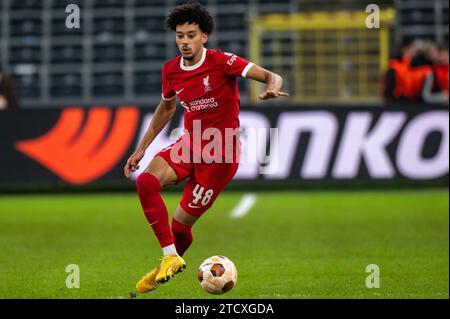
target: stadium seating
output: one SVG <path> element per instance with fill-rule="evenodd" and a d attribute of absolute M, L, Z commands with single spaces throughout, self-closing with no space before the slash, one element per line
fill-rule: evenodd
<path fill-rule="evenodd" d="M 155 104 L 160 99 L 160 71 L 163 63 L 178 54 L 174 39 L 167 34 L 165 27 L 165 16 L 174 5 L 186 2 L 182 0 L 51 0 L 47 1 L 33 0 L 1 1 L 0 14 L 2 18 L 0 25 L 0 60 L 2 69 L 12 73 L 18 93 L 24 107 L 41 106 L 62 106 L 56 98 L 70 96 L 75 101 L 88 101 L 93 104 L 100 103 L 107 97 L 114 97 L 118 105 L 123 101 L 142 101 L 149 104 Z M 354 0 L 324 1 L 320 0 L 204 0 L 199 2 L 206 4 L 217 21 L 216 32 L 210 37 L 209 46 L 250 58 L 249 30 L 250 16 L 259 14 L 338 10 L 364 10 L 366 1 Z M 395 2 L 399 9 L 402 25 L 407 26 L 399 36 L 411 36 L 418 34 L 448 41 L 448 2 L 436 0 L 432 1 L 404 0 Z M 68 29 L 65 24 L 67 15 L 65 8 L 70 4 L 77 4 L 81 10 L 81 28 Z M 283 58 L 294 58 L 292 36 L 280 41 L 287 50 L 281 51 Z M 240 81 L 243 103 L 248 99 L 248 84 Z M 264 52 L 270 55 L 270 39 L 262 39 Z M 381 6 L 394 6 L 394 0 L 383 0 L 376 2 Z M 442 11 L 436 11 L 435 2 L 441 3 Z"/>
<path fill-rule="evenodd" d="M 449 38 L 448 25 L 449 3 L 448 1 L 432 1 L 410 0 L 403 0 L 397 2 L 397 8 L 399 16 L 399 23 L 402 27 L 398 28 L 399 36 L 403 38 L 413 38 L 420 36 L 421 38 L 433 40 L 439 42 L 448 42 Z"/>

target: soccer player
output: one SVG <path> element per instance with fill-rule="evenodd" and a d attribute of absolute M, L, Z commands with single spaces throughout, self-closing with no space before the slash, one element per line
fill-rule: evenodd
<path fill-rule="evenodd" d="M 187 267 L 182 257 L 193 241 L 191 229 L 196 220 L 209 209 L 222 190 L 232 179 L 238 168 L 239 152 L 240 146 L 237 134 L 230 140 L 222 137 L 231 131 L 236 132 L 239 128 L 239 93 L 236 78 L 240 76 L 268 84 L 266 90 L 259 95 L 260 99 L 265 100 L 289 95 L 280 91 L 283 80 L 280 76 L 233 54 L 204 48 L 214 27 L 214 20 L 205 8 L 198 3 L 191 3 L 178 6 L 171 10 L 166 22 L 167 27 L 176 33 L 176 44 L 182 54 L 164 64 L 162 72 L 162 98 L 156 109 L 148 129 L 136 150 L 129 158 L 124 168 L 127 177 L 139 168 L 139 163 L 148 147 L 173 116 L 176 109 L 176 96 L 184 109 L 184 124 L 185 134 L 173 144 L 160 151 L 152 160 L 146 169 L 137 179 L 137 191 L 145 216 L 153 230 L 163 251 L 163 257 L 161 263 L 140 279 L 136 285 L 137 291 L 143 293 L 151 291 Z M 178 183 L 187 179 L 183 194 L 170 225 L 167 210 L 160 193 L 163 188 L 169 185 Z M 215 139 L 220 140 L 209 153 L 205 149 L 211 147 L 210 142 Z M 196 134 L 202 136 L 209 134 L 209 139 L 199 141 L 195 139 Z"/>

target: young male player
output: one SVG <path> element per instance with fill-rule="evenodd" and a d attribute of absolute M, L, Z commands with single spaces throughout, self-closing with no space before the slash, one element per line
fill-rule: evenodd
<path fill-rule="evenodd" d="M 141 278 L 136 285 L 137 291 L 143 293 L 153 290 L 185 268 L 186 264 L 182 257 L 193 241 L 191 228 L 198 218 L 209 209 L 221 191 L 231 180 L 238 169 L 239 151 L 239 140 L 225 141 L 226 131 L 239 129 L 239 94 L 236 78 L 242 76 L 267 84 L 266 90 L 260 94 L 260 99 L 264 100 L 289 95 L 280 91 L 283 82 L 280 76 L 251 63 L 233 54 L 208 49 L 204 47 L 214 27 L 213 19 L 206 9 L 198 3 L 191 3 L 175 7 L 170 13 L 166 22 L 168 28 L 176 33 L 176 42 L 181 55 L 165 63 L 162 72 L 162 99 L 155 111 L 148 129 L 136 150 L 129 158 L 124 168 L 126 177 L 139 168 L 138 162 L 143 158 L 145 151 L 175 113 L 177 96 L 184 109 L 184 119 L 185 135 L 177 141 L 157 154 L 146 169 L 137 179 L 137 191 L 144 213 L 156 236 L 163 251 L 162 263 Z M 170 227 L 167 209 L 159 192 L 166 186 L 177 183 L 188 179 L 179 205 L 176 210 Z M 196 140 L 195 135 L 201 135 L 207 132 L 215 132 L 215 137 L 222 135 L 220 145 L 210 152 L 204 152 L 210 140 Z"/>

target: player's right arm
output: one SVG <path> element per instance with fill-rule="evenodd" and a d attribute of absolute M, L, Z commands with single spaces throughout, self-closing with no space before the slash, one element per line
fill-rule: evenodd
<path fill-rule="evenodd" d="M 138 146 L 136 150 L 128 159 L 124 168 L 125 177 L 129 178 L 131 173 L 139 169 L 139 162 L 143 157 L 147 148 L 153 141 L 156 137 L 172 118 L 175 113 L 176 109 L 176 96 L 168 100 L 162 99 L 156 109 L 149 126 L 144 136 Z"/>

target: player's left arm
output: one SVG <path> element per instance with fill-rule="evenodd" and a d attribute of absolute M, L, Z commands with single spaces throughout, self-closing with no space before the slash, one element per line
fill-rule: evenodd
<path fill-rule="evenodd" d="M 275 73 L 265 69 L 255 64 L 253 64 L 247 72 L 246 77 L 263 83 L 267 84 L 265 91 L 260 94 L 259 97 L 262 100 L 266 100 L 271 98 L 275 98 L 285 96 L 289 96 L 289 94 L 281 91 L 280 90 L 283 84 L 283 78 L 279 75 Z"/>

